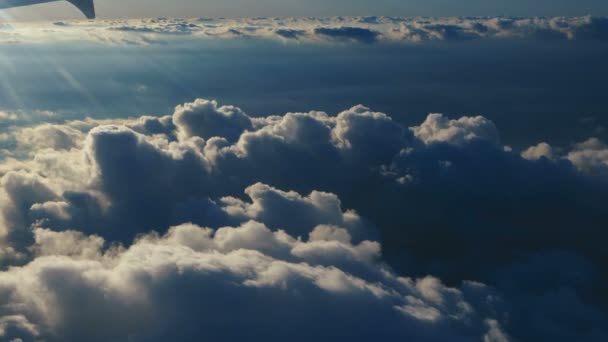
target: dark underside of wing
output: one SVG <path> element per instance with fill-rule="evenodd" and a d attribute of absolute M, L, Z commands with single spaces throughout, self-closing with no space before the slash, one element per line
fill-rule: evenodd
<path fill-rule="evenodd" d="M 94 0 L 67 0 L 81 10 L 85 16 L 89 19 L 94 19 L 96 15 L 95 11 Z"/>
<path fill-rule="evenodd" d="M 0 9 L 5 9 L 9 8 L 27 6 L 45 3 L 57 1 L 58 0 L 0 0 Z M 79 9 L 87 18 L 91 19 L 95 18 L 95 11 L 94 0 L 67 0 Z"/>

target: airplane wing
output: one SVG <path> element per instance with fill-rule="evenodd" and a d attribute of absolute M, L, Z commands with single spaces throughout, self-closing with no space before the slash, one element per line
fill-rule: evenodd
<path fill-rule="evenodd" d="M 96 15 L 95 12 L 94 0 L 66 0 L 75 6 L 89 19 L 94 19 Z M 0 9 L 4 9 L 8 8 L 33 5 L 57 1 L 58 0 L 0 0 Z"/>
<path fill-rule="evenodd" d="M 96 16 L 94 2 L 94 0 L 67 0 L 75 6 L 89 19 L 94 19 Z"/>

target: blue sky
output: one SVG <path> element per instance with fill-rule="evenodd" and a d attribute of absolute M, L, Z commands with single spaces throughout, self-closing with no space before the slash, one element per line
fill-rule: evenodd
<path fill-rule="evenodd" d="M 257 1 L 243 0 L 176 0 L 172 1 L 160 0 L 97 0 L 98 13 L 102 17 L 110 18 L 123 17 L 151 17 L 164 16 L 187 17 L 210 16 L 323 16 L 346 15 L 386 15 L 409 16 L 475 16 L 498 15 L 527 16 L 541 16 L 608 15 L 608 2 L 601 0 L 582 0 L 578 1 L 562 0 L 539 0 L 535 1 L 521 0 L 464 0 L 460 1 L 442 0 L 334 0 L 330 1 L 312 0 L 261 0 Z M 68 4 L 55 3 L 24 9 L 12 10 L 8 12 L 11 17 L 22 20 L 70 18 L 76 17 L 76 13 L 70 9 Z"/>

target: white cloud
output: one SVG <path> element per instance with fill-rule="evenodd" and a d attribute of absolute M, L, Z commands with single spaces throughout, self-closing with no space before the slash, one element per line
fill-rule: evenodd
<path fill-rule="evenodd" d="M 332 336 L 346 338 L 415 337 L 420 340 L 471 339 L 495 332 L 486 329 L 483 322 L 489 318 L 480 315 L 474 308 L 485 310 L 485 303 L 469 302 L 462 290 L 447 287 L 434 278 L 412 279 L 399 277 L 380 264 L 351 259 L 359 267 L 346 272 L 338 266 L 341 254 L 326 254 L 329 248 L 356 251 L 362 248 L 345 241 L 332 240 L 326 233 L 324 241 L 300 241 L 280 231 L 272 232 L 262 224 L 253 221 L 238 227 L 225 227 L 216 231 L 191 225 L 174 227 L 164 236 L 149 235 L 141 237 L 127 249 L 105 251 L 101 238 L 84 236 L 80 233 L 37 230 L 33 249 L 40 255 L 30 264 L 0 273 L 0 296 L 5 304 L 1 307 L 0 338 L 42 339 L 50 341 L 72 339 L 101 340 L 129 338 L 152 340 L 161 340 L 173 335 L 188 339 L 204 337 L 220 341 L 253 334 L 266 340 L 301 339 L 290 330 L 305 323 L 308 327 L 299 334 L 304 339 Z M 303 249 L 323 251 L 325 264 L 317 262 L 318 254 L 302 253 Z M 238 323 L 238 330 L 227 331 L 223 327 L 229 320 Z M 381 323 L 385 327 L 379 331 L 375 322 Z M 479 295 L 488 290 L 478 287 Z M 355 321 L 369 323 L 352 325 Z"/>
<path fill-rule="evenodd" d="M 552 147 L 548 143 L 543 142 L 536 145 L 530 147 L 521 153 L 522 157 L 529 160 L 537 160 L 541 158 L 546 158 L 550 160 L 556 157 Z"/>
<path fill-rule="evenodd" d="M 18 147 L 24 149 L 36 151 L 47 148 L 55 150 L 67 150 L 81 146 L 85 136 L 82 132 L 63 125 L 42 124 L 34 127 L 28 127 L 19 129 L 14 134 Z"/>
<path fill-rule="evenodd" d="M 214 137 L 223 137 L 229 140 L 233 141 L 239 137 L 245 131 L 253 128 L 251 119 L 237 107 L 229 106 L 218 107 L 218 102 L 199 99 L 194 102 L 177 107 L 173 117 L 174 123 L 184 137 L 189 137 L 196 136 L 204 139 L 208 139 Z"/>
<path fill-rule="evenodd" d="M 584 142 L 577 144 L 573 150 L 566 157 L 579 169 L 584 172 L 602 177 L 608 178 L 608 146 L 596 138 L 591 138 Z"/>
<path fill-rule="evenodd" d="M 104 245 L 104 241 L 101 237 L 95 236 L 85 236 L 83 233 L 74 231 L 56 232 L 48 229 L 36 228 L 34 231 L 34 244 L 31 248 L 36 256 L 67 256 L 76 259 L 88 259 L 93 260 L 97 259 L 101 256 Z"/>
<path fill-rule="evenodd" d="M 496 144 L 500 143 L 498 131 L 493 122 L 481 116 L 473 117 L 463 117 L 452 121 L 442 114 L 430 114 L 420 126 L 412 128 L 415 136 L 426 144 L 430 144 L 439 142 L 443 142 L 458 145 L 464 144 L 468 142 L 480 139 Z"/>

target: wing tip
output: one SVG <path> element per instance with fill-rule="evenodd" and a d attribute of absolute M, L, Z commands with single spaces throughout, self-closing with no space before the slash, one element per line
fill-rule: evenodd
<path fill-rule="evenodd" d="M 96 17 L 96 13 L 95 9 L 94 0 L 67 0 L 75 6 L 85 15 L 87 19 L 95 19 Z"/>

